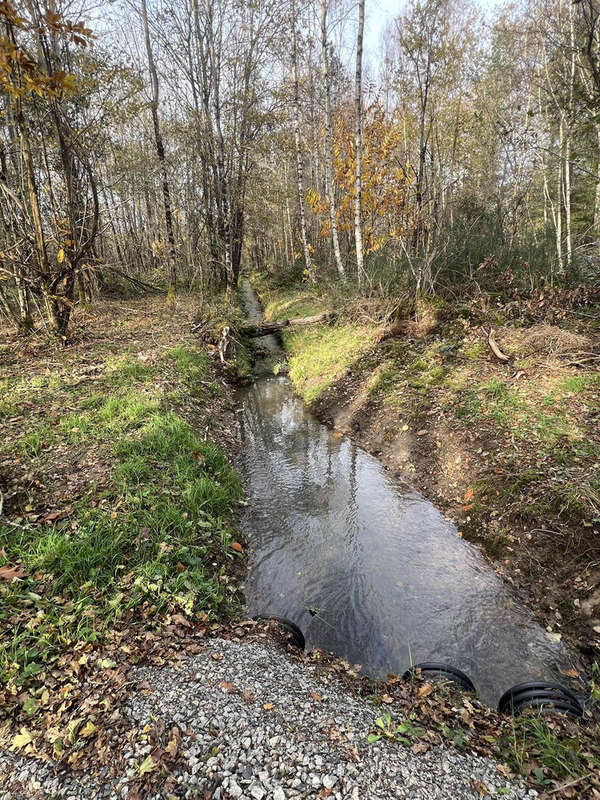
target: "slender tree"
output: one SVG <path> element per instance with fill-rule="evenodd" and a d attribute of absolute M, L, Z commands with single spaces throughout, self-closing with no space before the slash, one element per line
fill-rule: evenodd
<path fill-rule="evenodd" d="M 297 188 L 301 234 L 306 272 L 310 280 L 314 283 L 315 275 L 308 242 L 305 208 L 305 196 L 303 166 L 303 161 L 300 132 L 300 109 L 297 52 L 297 29 L 296 6 L 294 0 L 290 3 L 291 11 L 292 64 L 293 98 L 293 118 L 296 164 Z"/>
<path fill-rule="evenodd" d="M 364 264 L 362 230 L 362 62 L 365 4 L 365 0 L 358 0 L 358 24 L 356 50 L 355 95 L 355 203 L 354 224 L 357 267 L 357 278 L 360 286 L 364 279 Z"/>
<path fill-rule="evenodd" d="M 329 209 L 332 247 L 336 266 L 340 278 L 345 279 L 345 272 L 340 249 L 337 224 L 335 202 L 335 189 L 333 177 L 332 148 L 331 90 L 329 67 L 327 32 L 327 0 L 320 0 L 321 22 L 321 57 L 322 89 L 324 101 L 325 151 L 325 175 L 326 191 Z"/>
<path fill-rule="evenodd" d="M 159 104 L 159 82 L 151 42 L 146 0 L 141 0 L 141 11 L 151 88 L 151 110 L 156 153 L 159 164 L 161 175 L 164 211 L 167 236 L 167 251 L 169 279 L 169 292 L 175 292 L 177 284 L 177 272 L 176 249 L 171 204 L 171 196 L 163 141 L 160 129 L 158 110 Z"/>

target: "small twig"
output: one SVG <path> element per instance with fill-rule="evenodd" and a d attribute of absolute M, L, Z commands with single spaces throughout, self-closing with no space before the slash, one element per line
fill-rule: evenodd
<path fill-rule="evenodd" d="M 591 773 L 587 774 L 579 777 L 569 782 L 561 784 L 554 789 L 548 792 L 548 795 L 552 795 L 563 791 L 568 788 L 572 787 L 591 777 Z"/>

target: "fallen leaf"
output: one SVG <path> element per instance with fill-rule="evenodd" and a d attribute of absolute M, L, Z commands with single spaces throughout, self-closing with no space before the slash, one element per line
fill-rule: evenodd
<path fill-rule="evenodd" d="M 322 697 L 318 694 L 314 692 L 311 692 L 310 694 L 311 698 L 317 702 L 320 702 L 322 699 Z"/>
<path fill-rule="evenodd" d="M 97 727 L 89 720 L 81 730 L 80 729 L 79 735 L 84 738 L 88 738 L 94 734 L 97 730 Z"/>
<path fill-rule="evenodd" d="M 393 703 L 393 698 L 388 694 L 384 694 L 380 696 L 382 701 L 383 702 L 388 704 Z"/>
<path fill-rule="evenodd" d="M 422 436 L 427 434 L 427 430 L 425 429 L 421 429 L 423 430 L 418 431 L 416 435 L 418 436 Z"/>
<path fill-rule="evenodd" d="M 474 495 L 474 490 L 473 488 L 469 488 L 465 493 L 464 498 L 465 502 L 471 500 Z"/>
<path fill-rule="evenodd" d="M 213 652 L 211 655 L 211 657 L 213 660 L 218 661 L 222 660 L 223 655 L 217 652 Z"/>
<path fill-rule="evenodd" d="M 225 681 L 220 682 L 220 687 L 226 691 L 230 693 L 234 692 L 235 688 L 233 684 Z"/>
<path fill-rule="evenodd" d="M 21 579 L 27 576 L 30 573 L 28 573 L 17 566 L 8 567 L 0 567 L 0 579 L 7 580 L 5 581 L 11 582 L 15 579 Z"/>
<path fill-rule="evenodd" d="M 165 748 L 165 752 L 172 758 L 175 758 L 178 748 L 178 744 L 177 737 L 170 740 Z"/>
<path fill-rule="evenodd" d="M 472 777 L 471 781 L 473 789 L 478 792 L 478 794 L 482 797 L 490 794 L 487 788 L 483 783 L 479 781 Z"/>
<path fill-rule="evenodd" d="M 157 768 L 157 764 L 152 757 L 152 755 L 148 755 L 140 765 L 139 770 L 140 776 L 153 771 Z"/>
<path fill-rule="evenodd" d="M 24 728 L 21 728 L 20 733 L 14 736 L 11 748 L 11 750 L 17 750 L 21 749 L 25 747 L 32 742 L 32 738 L 28 731 Z"/>
<path fill-rule="evenodd" d="M 235 551 L 240 553 L 244 550 L 242 546 L 239 542 L 235 541 L 231 544 L 231 548 Z"/>
<path fill-rule="evenodd" d="M 425 683 L 419 687 L 418 692 L 418 696 L 421 697 L 425 697 L 432 693 L 433 689 L 433 688 L 430 683 Z"/>
<path fill-rule="evenodd" d="M 581 674 L 574 668 L 570 668 L 572 669 L 564 670 L 560 670 L 563 675 L 574 678 L 578 678 Z"/>

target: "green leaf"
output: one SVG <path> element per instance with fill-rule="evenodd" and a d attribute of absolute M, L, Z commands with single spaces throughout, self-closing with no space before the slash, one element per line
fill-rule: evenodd
<path fill-rule="evenodd" d="M 35 701 L 32 697 L 28 697 L 23 704 L 23 711 L 29 715 L 33 715 L 36 711 L 38 707 L 37 703 Z"/>

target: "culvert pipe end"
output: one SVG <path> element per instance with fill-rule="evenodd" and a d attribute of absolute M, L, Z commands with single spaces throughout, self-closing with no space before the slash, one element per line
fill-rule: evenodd
<path fill-rule="evenodd" d="M 476 688 L 469 676 L 457 668 L 451 666 L 446 664 L 433 662 L 424 662 L 410 667 L 402 676 L 404 680 L 410 680 L 414 678 L 419 670 L 424 677 L 436 680 L 444 680 L 454 684 L 464 691 L 476 693 Z"/>
<path fill-rule="evenodd" d="M 536 681 L 519 684 L 507 690 L 500 699 L 498 705 L 498 713 L 511 713 L 516 716 L 520 715 L 527 708 L 535 709 L 544 714 L 558 713 L 567 714 L 579 718 L 583 717 L 584 709 L 577 695 L 571 690 L 559 684 L 540 681 Z"/>
<path fill-rule="evenodd" d="M 272 620 L 276 622 L 291 635 L 290 642 L 300 649 L 305 650 L 305 638 L 300 628 L 292 621 L 284 617 L 272 615 L 257 615 L 252 618 L 257 621 L 268 621 Z"/>

